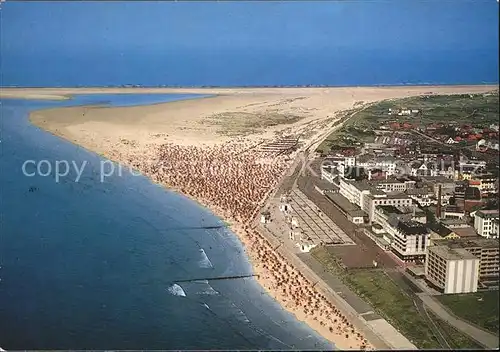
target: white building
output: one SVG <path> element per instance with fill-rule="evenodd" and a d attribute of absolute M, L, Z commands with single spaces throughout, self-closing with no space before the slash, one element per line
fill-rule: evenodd
<path fill-rule="evenodd" d="M 475 213 L 474 218 L 474 227 L 478 234 L 483 237 L 488 238 L 498 238 L 499 232 L 499 210 L 480 210 Z"/>
<path fill-rule="evenodd" d="M 295 246 L 299 248 L 301 252 L 305 253 L 310 252 L 311 249 L 317 246 L 313 241 L 311 241 L 313 240 L 303 233 L 302 229 L 298 228 L 291 230 L 289 236 L 290 240 L 295 244 Z"/>
<path fill-rule="evenodd" d="M 476 144 L 476 149 L 478 149 L 481 147 L 485 147 L 489 149 L 499 150 L 499 144 L 498 140 L 494 140 L 490 139 L 486 140 L 487 139 L 480 139 Z"/>
<path fill-rule="evenodd" d="M 372 181 L 371 184 L 377 189 L 386 192 L 404 192 L 415 187 L 416 182 L 414 181 L 406 181 L 402 182 L 395 180 L 386 180 L 382 181 Z"/>
<path fill-rule="evenodd" d="M 381 205 L 391 205 L 397 207 L 412 207 L 413 200 L 406 195 L 402 194 L 390 195 L 380 191 L 373 191 L 368 194 L 363 195 L 361 209 L 367 213 L 370 221 L 374 218 L 376 206 Z"/>
<path fill-rule="evenodd" d="M 390 205 L 404 207 L 411 207 L 413 206 L 411 198 L 404 194 L 389 194 L 377 189 L 366 182 L 362 181 L 357 182 L 340 179 L 339 188 L 339 193 L 352 203 L 358 206 L 367 213 L 370 221 L 373 220 L 375 209 L 377 205 Z"/>
<path fill-rule="evenodd" d="M 477 291 L 479 276 L 480 260 L 465 249 L 460 248 L 452 249 L 447 246 L 430 246 L 428 249 L 425 262 L 425 275 L 427 280 L 442 290 L 446 294 L 470 293 Z"/>
<path fill-rule="evenodd" d="M 377 169 L 381 170 L 387 174 L 387 176 L 391 176 L 395 174 L 396 168 L 396 159 L 392 157 L 376 157 L 363 161 L 356 161 L 356 166 L 361 167 L 368 170 Z"/>
<path fill-rule="evenodd" d="M 430 235 L 426 227 L 422 223 L 410 220 L 411 221 L 399 221 L 396 226 L 392 226 L 386 229 L 388 232 L 394 239 L 391 244 L 391 248 L 394 254 L 396 254 L 399 258 L 405 262 L 423 261 L 425 258 L 427 248 L 429 243 Z"/>
<path fill-rule="evenodd" d="M 335 179 L 337 175 L 334 172 L 335 169 L 337 169 L 333 166 L 324 166 L 322 167 L 321 168 L 321 179 L 325 180 L 331 183 L 334 183 L 334 179 Z"/>
<path fill-rule="evenodd" d="M 340 178 L 339 187 L 339 193 L 347 199 L 352 203 L 355 204 L 361 208 L 363 201 L 363 197 L 371 192 L 369 188 L 365 183 L 345 180 Z"/>

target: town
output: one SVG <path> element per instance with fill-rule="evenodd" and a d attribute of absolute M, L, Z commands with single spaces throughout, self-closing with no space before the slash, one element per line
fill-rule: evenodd
<path fill-rule="evenodd" d="M 288 247 L 293 248 L 299 257 L 348 302 L 362 319 L 375 330 L 383 330 L 384 321 L 388 321 L 404 335 L 388 342 L 395 348 L 498 348 L 499 223 L 499 158 L 498 91 L 490 94 L 415 97 L 363 106 L 350 112 L 350 118 L 342 119 L 337 129 L 302 160 L 277 192 L 269 207 L 261 214 L 261 225 Z"/>

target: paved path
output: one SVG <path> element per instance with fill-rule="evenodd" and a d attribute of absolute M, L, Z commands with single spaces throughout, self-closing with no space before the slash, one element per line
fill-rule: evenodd
<path fill-rule="evenodd" d="M 399 271 L 403 276 L 415 286 L 412 288 L 414 293 L 422 303 L 441 319 L 487 348 L 499 348 L 499 337 L 489 332 L 479 328 L 461 319 L 453 314 L 431 295 L 427 292 L 421 290 L 418 282 L 414 277 L 403 271 Z"/>
<path fill-rule="evenodd" d="M 425 293 L 417 294 L 426 306 L 434 312 L 437 316 L 445 321 L 452 326 L 466 334 L 489 349 L 499 349 L 499 337 L 493 334 L 480 329 L 458 318 L 451 314 L 438 302 L 431 296 Z"/>

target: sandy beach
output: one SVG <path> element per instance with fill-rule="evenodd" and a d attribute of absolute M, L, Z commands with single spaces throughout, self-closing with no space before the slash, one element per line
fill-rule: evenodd
<path fill-rule="evenodd" d="M 117 88 L 113 89 L 17 89 L 1 88 L 0 97 L 42 99 L 66 99 L 70 94 L 117 93 L 169 93 L 214 95 L 213 97 L 134 107 L 112 107 L 94 106 L 61 108 L 34 111 L 29 118 L 37 126 L 110 159 L 135 168 L 154 181 L 198 201 L 229 223 L 244 245 L 261 285 L 286 309 L 341 349 L 374 349 L 372 345 L 333 303 L 328 301 L 299 271 L 288 263 L 255 228 L 253 224 L 268 196 L 277 186 L 299 152 L 326 135 L 345 110 L 380 100 L 431 94 L 479 93 L 497 90 L 499 86 L 433 86 L 394 87 L 308 88 L 162 89 Z M 284 137 L 299 138 L 299 150 L 289 155 L 281 155 L 259 149 L 264 145 Z"/>

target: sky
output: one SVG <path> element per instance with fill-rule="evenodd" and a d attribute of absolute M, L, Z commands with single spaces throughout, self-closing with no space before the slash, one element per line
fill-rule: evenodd
<path fill-rule="evenodd" d="M 100 57 L 112 57 L 118 60 L 142 61 L 146 57 L 185 60 L 216 60 L 224 56 L 262 56 L 327 55 L 343 54 L 383 56 L 406 55 L 422 56 L 451 52 L 455 54 L 476 52 L 488 55 L 498 52 L 498 3 L 494 0 L 367 0 L 363 1 L 218 2 L 173 2 L 121 1 L 82 2 L 78 1 L 34 2 L 5 2 L 0 12 L 1 30 L 2 75 L 8 77 L 22 65 L 36 65 L 41 60 L 55 57 L 59 60 L 80 61 Z"/>

